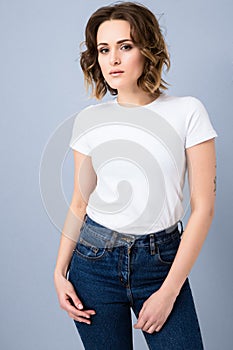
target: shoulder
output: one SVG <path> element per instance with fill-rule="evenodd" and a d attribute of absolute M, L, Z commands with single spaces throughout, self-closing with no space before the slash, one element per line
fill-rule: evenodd
<path fill-rule="evenodd" d="M 91 128 L 95 127 L 101 123 L 109 120 L 109 107 L 112 106 L 112 101 L 108 101 L 106 102 L 98 103 L 89 105 L 83 108 L 78 112 L 75 115 L 74 128 L 78 130 L 79 132 L 83 132 L 90 129 Z"/>
<path fill-rule="evenodd" d="M 114 101 L 110 100 L 110 101 L 95 103 L 97 104 L 92 104 L 85 107 L 77 114 L 81 115 L 93 115 L 99 112 L 103 111 L 107 109 L 114 104 Z"/>
<path fill-rule="evenodd" d="M 189 95 L 183 96 L 179 96 L 169 95 L 165 94 L 161 99 L 161 104 L 163 104 L 169 107 L 174 111 L 182 111 L 182 112 L 186 117 L 196 113 L 205 114 L 207 113 L 204 103 L 198 98 L 194 96 Z"/>
<path fill-rule="evenodd" d="M 74 116 L 79 120 L 79 123 L 83 118 L 90 117 L 96 115 L 97 112 L 101 112 L 102 111 L 109 106 L 111 101 L 107 102 L 105 102 L 101 103 L 93 104 L 83 107 L 80 111 L 76 112 Z"/>
<path fill-rule="evenodd" d="M 177 96 L 173 95 L 163 94 L 161 97 L 161 103 L 177 103 L 182 105 L 197 106 L 202 104 L 202 103 L 199 98 L 198 98 L 194 96 L 189 95 L 181 96 Z"/>

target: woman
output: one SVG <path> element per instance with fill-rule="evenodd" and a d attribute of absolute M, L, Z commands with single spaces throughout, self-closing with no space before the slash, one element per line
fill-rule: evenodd
<path fill-rule="evenodd" d="M 75 170 L 73 196 L 62 234 L 54 275 L 55 285 L 60 305 L 74 321 L 83 343 L 86 349 L 133 349 L 131 314 L 131 307 L 137 318 L 135 329 L 141 329 L 149 348 L 158 350 L 183 349 L 203 350 L 203 342 L 188 277 L 208 233 L 214 214 L 216 174 L 216 160 L 214 139 L 217 135 L 210 121 L 204 106 L 197 98 L 191 96 L 177 97 L 168 95 L 161 91 L 167 89 L 161 76 L 164 63 L 169 70 L 170 64 L 168 52 L 156 18 L 151 11 L 139 3 L 123 2 L 100 8 L 90 18 L 86 27 L 86 51 L 82 52 L 80 61 L 87 86 L 92 85 L 93 96 L 100 101 L 108 91 L 117 97 L 112 101 L 86 107 L 75 119 L 70 145 L 74 153 Z M 184 212 L 182 206 L 182 192 L 186 165 L 189 177 L 191 213 L 184 232 L 181 219 Z M 135 163 L 140 165 L 149 180 L 149 192 L 145 191 L 143 179 L 135 167 Z M 132 197 L 128 186 L 117 187 L 124 178 L 131 185 Z M 106 171 L 100 167 L 107 158 L 110 162 L 105 161 Z M 128 156 L 132 156 L 131 162 L 124 162 Z"/>

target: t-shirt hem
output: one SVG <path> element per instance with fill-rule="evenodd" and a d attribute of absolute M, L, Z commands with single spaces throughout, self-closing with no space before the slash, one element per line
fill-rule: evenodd
<path fill-rule="evenodd" d="M 185 146 L 185 148 L 188 148 L 203 142 L 211 139 L 214 138 L 218 137 L 217 133 L 213 132 L 211 133 L 207 136 L 206 135 L 200 138 L 189 141 Z"/>
<path fill-rule="evenodd" d="M 89 154 L 89 150 L 85 149 L 86 148 L 76 147 L 72 145 L 69 145 L 70 148 L 83 154 L 88 155 Z"/>

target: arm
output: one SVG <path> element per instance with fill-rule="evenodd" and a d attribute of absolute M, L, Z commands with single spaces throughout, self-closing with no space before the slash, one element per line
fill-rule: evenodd
<path fill-rule="evenodd" d="M 212 139 L 186 149 L 190 194 L 191 214 L 185 229 L 183 233 L 179 248 L 170 270 L 161 288 L 166 292 L 177 296 L 185 280 L 189 274 L 199 254 L 208 233 L 214 214 L 214 208 L 216 193 L 216 160 L 214 139 Z"/>
<path fill-rule="evenodd" d="M 90 320 L 86 320 L 82 317 L 90 317 L 89 314 L 93 314 L 94 310 L 77 311 L 78 305 L 82 304 L 71 283 L 66 278 L 74 248 L 76 246 L 80 232 L 80 229 L 83 223 L 83 218 L 86 212 L 86 208 L 88 201 L 90 195 L 96 185 L 96 175 L 92 166 L 91 158 L 79 152 L 74 150 L 74 188 L 73 195 L 62 232 L 60 243 L 54 274 L 54 282 L 59 301 L 61 308 L 68 312 L 68 315 L 75 320 L 84 322 L 89 324 Z"/>
<path fill-rule="evenodd" d="M 139 328 L 149 333 L 160 330 L 165 322 L 171 311 L 182 286 L 191 270 L 199 254 L 209 230 L 214 214 L 214 207 L 216 191 L 216 164 L 214 139 L 212 139 L 186 149 L 187 155 L 188 174 L 190 190 L 190 194 L 191 214 L 179 245 L 176 256 L 168 273 L 160 289 L 151 295 L 144 303 L 140 311 L 138 320 L 134 327 Z"/>
<path fill-rule="evenodd" d="M 70 206 L 68 212 L 66 219 L 66 221 L 62 232 L 58 253 L 56 264 L 54 272 L 55 274 L 59 275 L 59 274 L 65 277 L 67 276 L 69 266 L 72 255 L 74 250 L 76 246 L 76 241 L 72 239 L 66 234 L 64 233 L 65 231 L 65 226 L 68 225 L 71 220 L 74 215 L 78 218 L 81 218 L 79 219 L 81 220 L 76 219 L 76 228 L 75 232 L 79 232 L 80 234 L 80 229 L 82 225 L 82 219 L 86 213 L 85 208 L 86 207 L 81 208 L 75 207 Z"/>
<path fill-rule="evenodd" d="M 62 232 L 58 254 L 55 270 L 55 274 L 61 274 L 64 276 L 66 276 L 73 250 L 75 247 L 80 233 L 80 229 L 83 223 L 83 219 L 86 212 L 86 208 L 90 194 L 94 189 L 96 185 L 96 175 L 92 166 L 91 157 L 74 150 L 74 189 L 72 198 Z"/>

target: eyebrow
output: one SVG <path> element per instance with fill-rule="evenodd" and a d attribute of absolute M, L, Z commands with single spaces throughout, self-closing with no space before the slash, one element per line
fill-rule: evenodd
<path fill-rule="evenodd" d="M 131 41 L 132 43 L 132 40 L 130 39 L 122 39 L 118 41 L 117 40 L 117 44 L 123 43 L 123 42 L 127 41 Z M 100 45 L 108 45 L 108 43 L 100 43 L 96 46 L 98 47 Z"/>

